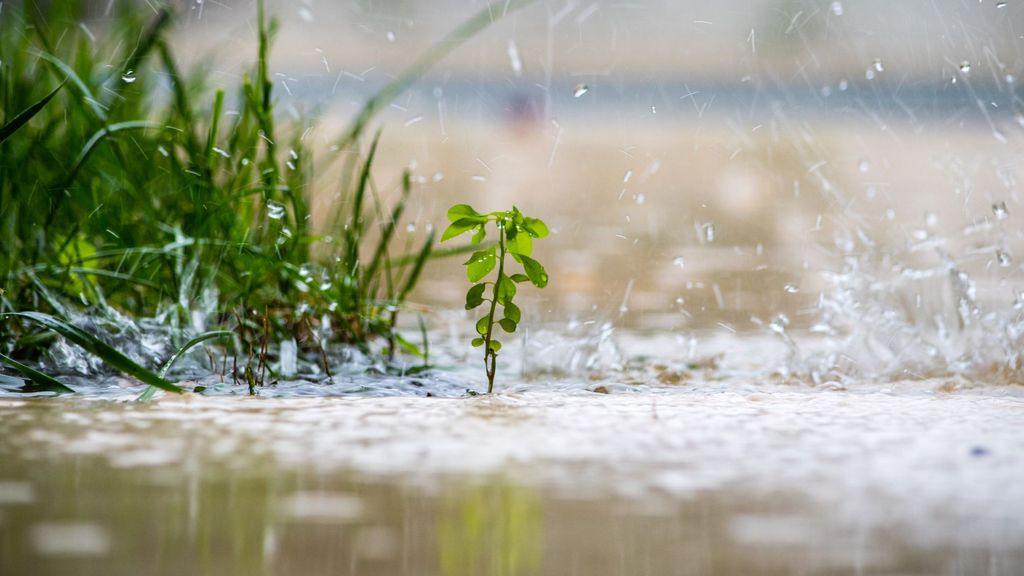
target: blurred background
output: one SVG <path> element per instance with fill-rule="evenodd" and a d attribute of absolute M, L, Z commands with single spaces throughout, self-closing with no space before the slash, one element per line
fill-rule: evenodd
<path fill-rule="evenodd" d="M 883 309 L 943 294 L 935 309 L 956 305 L 945 279 L 951 265 L 969 275 L 974 300 L 1007 309 L 1018 299 L 1020 230 L 1011 225 L 1019 207 L 1018 175 L 1024 162 L 1024 1 L 912 0 L 896 3 L 875 0 L 619 1 L 539 1 L 499 19 L 428 72 L 382 114 L 383 133 L 375 177 L 383 195 L 395 192 L 402 167 L 413 166 L 417 184 L 406 233 L 419 238 L 429 226 L 442 226 L 448 205 L 467 202 L 482 210 L 506 209 L 512 204 L 549 222 L 556 234 L 536 247 L 554 280 L 545 292 L 523 291 L 529 306 L 550 322 L 614 322 L 637 329 L 759 330 L 775 319 L 797 329 L 820 324 L 825 300 L 836 300 L 836 277 L 854 271 L 860 280 L 904 283 Z M 296 118 L 316 117 L 320 124 L 306 136 L 325 155 L 361 104 L 450 31 L 487 5 L 479 0 L 268 1 L 268 11 L 282 21 L 272 53 L 276 100 Z M 199 0 L 181 4 L 188 20 L 178 27 L 175 50 L 191 64 L 208 69 L 211 83 L 236 84 L 255 56 L 255 1 Z M 461 304 L 464 287 L 458 260 L 431 268 L 414 300 L 448 308 Z M 336 172 L 323 170 L 314 196 L 324 220 L 336 186 Z"/>

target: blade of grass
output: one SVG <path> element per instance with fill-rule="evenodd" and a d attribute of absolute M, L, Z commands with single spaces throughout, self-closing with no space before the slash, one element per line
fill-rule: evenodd
<path fill-rule="evenodd" d="M 35 51 L 34 54 L 50 64 L 62 73 L 66 79 L 70 79 L 72 83 L 78 90 L 86 103 L 93 111 L 96 117 L 105 123 L 107 119 L 107 114 L 104 108 L 96 99 L 92 92 L 85 83 L 71 67 L 62 60 L 48 53 L 40 51 Z"/>
<path fill-rule="evenodd" d="M 193 338 L 175 352 L 162 366 L 159 373 L 160 378 L 164 378 L 172 365 L 193 347 L 203 342 L 213 339 L 228 336 L 233 336 L 233 332 L 222 330 L 207 332 Z M 137 398 L 137 401 L 142 402 L 150 400 L 156 392 L 157 388 L 151 385 Z"/>
<path fill-rule="evenodd" d="M 464 42 L 476 34 L 510 13 L 534 2 L 536 0 L 496 0 L 483 8 L 473 17 L 451 32 L 419 57 L 396 78 L 383 88 L 365 104 L 348 130 L 338 143 L 344 148 L 357 140 L 371 119 L 381 110 L 385 108 L 409 86 Z"/>
<path fill-rule="evenodd" d="M 49 101 L 63 88 L 65 82 L 61 82 L 56 88 L 40 100 L 27 108 L 16 116 L 2 127 L 0 127 L 0 143 L 2 143 L 44 108 Z"/>
<path fill-rule="evenodd" d="M 142 382 L 169 392 L 182 393 L 182 389 L 135 362 L 133 360 L 96 337 L 69 323 L 47 314 L 29 311 L 0 314 L 0 318 L 9 318 L 14 317 L 26 319 L 42 327 L 57 333 L 98 357 L 111 367 Z"/>
<path fill-rule="evenodd" d="M 412 270 L 406 280 L 402 290 L 399 294 L 397 302 L 403 302 L 414 287 L 421 273 L 426 261 L 428 260 L 433 246 L 435 235 L 435 231 L 431 231 L 424 243 L 414 262 Z"/>
<path fill-rule="evenodd" d="M 0 354 L 0 361 L 12 367 L 33 382 L 47 390 L 51 390 L 58 393 L 75 393 L 75 391 L 58 380 L 17 361 L 1 353 Z"/>

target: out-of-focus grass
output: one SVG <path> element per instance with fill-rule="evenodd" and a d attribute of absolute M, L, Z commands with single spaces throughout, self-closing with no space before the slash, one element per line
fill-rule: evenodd
<path fill-rule="evenodd" d="M 325 231 L 311 229 L 309 203 L 314 170 L 308 135 L 315 125 L 304 119 L 280 122 L 267 57 L 277 28 L 258 1 L 258 51 L 255 64 L 236 87 L 212 89 L 202 72 L 187 74 L 180 70 L 165 34 L 175 19 L 172 4 L 145 10 L 129 0 L 120 0 L 101 34 L 86 26 L 85 2 L 30 2 L 6 8 L 0 28 L 0 312 L 38 311 L 66 318 L 79 308 L 113 310 L 131 317 L 157 317 L 170 327 L 179 346 L 211 325 L 234 329 L 235 354 L 246 358 L 245 374 L 266 375 L 268 343 L 294 337 L 305 348 L 320 348 L 322 336 L 363 346 L 379 337 L 394 351 L 396 315 L 431 255 L 432 233 L 393 255 L 394 232 L 413 187 L 408 173 L 402 178 L 396 202 L 386 207 L 374 183 L 372 169 L 379 133 L 369 142 L 363 142 L 372 117 L 425 69 L 462 40 L 489 25 L 482 16 L 461 27 L 375 97 L 337 141 L 332 158 L 344 158 L 337 210 Z M 0 323 L 0 351 L 15 359 L 32 358 L 47 342 L 47 338 L 17 315 Z"/>

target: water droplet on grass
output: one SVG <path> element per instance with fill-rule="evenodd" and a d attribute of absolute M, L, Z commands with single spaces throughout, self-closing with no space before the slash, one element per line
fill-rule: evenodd
<path fill-rule="evenodd" d="M 286 209 L 284 205 L 275 201 L 271 200 L 267 202 L 267 213 L 268 217 L 275 220 L 279 220 L 283 218 L 286 212 Z"/>
<path fill-rule="evenodd" d="M 124 83 L 130 84 L 134 83 L 137 79 L 133 70 L 129 70 L 123 74 L 121 78 Z"/>

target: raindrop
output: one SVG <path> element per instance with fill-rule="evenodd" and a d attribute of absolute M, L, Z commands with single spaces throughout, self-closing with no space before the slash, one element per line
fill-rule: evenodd
<path fill-rule="evenodd" d="M 872 65 L 873 69 L 878 72 L 883 72 L 884 68 L 882 62 L 880 58 L 875 58 Z"/>
<path fill-rule="evenodd" d="M 938 223 L 938 216 L 933 212 L 930 211 L 925 213 L 925 220 L 926 226 L 930 228 L 934 228 Z"/>
<path fill-rule="evenodd" d="M 1006 7 L 1007 3 L 1008 2 L 1002 1 L 998 2 L 996 2 L 995 7 L 998 8 L 1002 8 Z"/>
<path fill-rule="evenodd" d="M 684 257 L 680 256 L 673 259 L 673 265 L 681 269 L 685 268 L 685 261 Z"/>
<path fill-rule="evenodd" d="M 627 171 L 624 175 L 623 179 L 623 183 L 628 183 L 631 178 L 633 175 L 633 170 L 627 170 Z"/>
<path fill-rule="evenodd" d="M 286 210 L 285 206 L 278 202 L 271 200 L 267 201 L 267 213 L 268 217 L 275 220 L 279 220 L 283 218 L 285 214 Z"/>
<path fill-rule="evenodd" d="M 511 67 L 514 73 L 518 78 L 522 73 L 522 61 L 517 46 L 514 41 L 509 40 L 507 52 Z"/>
<path fill-rule="evenodd" d="M 579 98 L 588 92 L 589 88 L 585 83 L 580 83 L 575 86 L 573 93 L 573 98 Z"/>
<path fill-rule="evenodd" d="M 388 42 L 394 42 L 395 40 L 395 35 L 392 31 L 388 31 L 386 34 L 386 39 L 387 37 Z"/>
<path fill-rule="evenodd" d="M 704 237 L 707 242 L 714 242 L 715 238 L 715 227 L 713 223 L 708 223 L 704 225 L 703 230 Z"/>
<path fill-rule="evenodd" d="M 675 303 L 680 306 L 684 305 L 685 304 L 685 300 L 684 298 L 680 296 L 675 299 Z"/>
<path fill-rule="evenodd" d="M 966 74 L 970 73 L 971 69 L 971 65 L 969 61 L 964 61 L 959 65 L 959 69 L 961 73 Z"/>
<path fill-rule="evenodd" d="M 799 287 L 793 284 L 786 284 L 784 287 L 784 291 L 790 294 L 795 294 L 799 292 L 800 291 Z"/>
<path fill-rule="evenodd" d="M 1012 74 L 1006 74 L 1004 79 L 1006 83 L 1011 84 L 1015 83 L 1016 77 Z"/>
<path fill-rule="evenodd" d="M 831 3 L 831 10 L 834 15 L 838 16 L 842 16 L 844 12 L 844 8 L 842 3 L 838 0 L 836 0 Z"/>
<path fill-rule="evenodd" d="M 639 193 L 634 196 L 634 200 L 637 205 L 643 205 L 645 202 L 646 198 L 644 194 L 643 193 Z"/>
<path fill-rule="evenodd" d="M 657 114 L 657 110 L 655 105 L 654 107 L 652 104 L 651 109 L 651 113 L 653 114 Z"/>
<path fill-rule="evenodd" d="M 993 213 L 998 220 L 1005 220 L 1008 216 L 1008 210 L 1004 201 L 998 201 L 992 204 L 992 209 Z"/>
<path fill-rule="evenodd" d="M 411 223 L 407 224 L 406 229 L 408 233 L 415 233 L 416 231 L 416 227 L 415 223 Z"/>
<path fill-rule="evenodd" d="M 996 251 L 996 255 L 997 261 L 1000 267 L 1007 267 L 1011 266 L 1012 262 L 1011 257 L 1009 253 L 1001 249 Z"/>
<path fill-rule="evenodd" d="M 134 83 L 137 79 L 133 70 L 129 70 L 123 74 L 121 78 L 124 83 L 130 84 Z"/>
<path fill-rule="evenodd" d="M 861 160 L 858 164 L 858 170 L 862 173 L 866 173 L 870 171 L 871 166 L 868 160 Z"/>
<path fill-rule="evenodd" d="M 788 318 L 785 314 L 780 313 L 770 322 L 769 327 L 772 331 L 780 335 L 785 334 L 786 330 L 790 322 Z"/>
<path fill-rule="evenodd" d="M 840 91 L 845 91 L 849 88 L 848 80 L 844 79 L 839 82 L 838 86 Z"/>
<path fill-rule="evenodd" d="M 868 80 L 873 80 L 875 77 L 875 72 L 872 68 L 868 68 L 865 73 L 865 78 Z"/>

